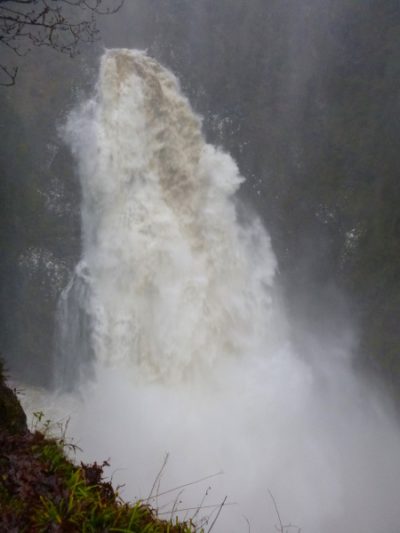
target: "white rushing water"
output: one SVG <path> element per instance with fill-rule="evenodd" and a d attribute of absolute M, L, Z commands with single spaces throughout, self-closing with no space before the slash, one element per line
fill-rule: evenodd
<path fill-rule="evenodd" d="M 276 262 L 267 233 L 254 217 L 239 223 L 234 195 L 243 180 L 232 158 L 203 140 L 200 119 L 193 113 L 174 76 L 141 51 L 109 50 L 103 56 L 96 96 L 70 115 L 65 134 L 78 162 L 83 194 L 83 255 L 70 286 L 66 289 L 60 307 L 61 330 L 57 364 L 57 382 L 68 390 L 51 398 L 58 411 L 71 415 L 70 434 L 76 438 L 88 460 L 111 458 L 114 482 L 126 483 L 124 497 L 147 497 L 167 451 L 170 455 L 158 493 L 223 470 L 221 475 L 187 487 L 182 494 L 173 492 L 150 502 L 169 514 L 177 497 L 176 508 L 196 507 L 211 486 L 198 517 L 213 513 L 211 506 L 228 497 L 227 504 L 212 530 L 227 533 L 248 531 L 247 519 L 253 532 L 273 531 L 278 519 L 269 490 L 276 500 L 284 524 L 297 524 L 303 533 L 396 533 L 400 523 L 400 509 L 397 502 L 400 485 L 400 440 L 398 430 L 375 398 L 353 376 L 345 342 L 330 346 L 314 339 L 309 345 L 314 354 L 305 361 L 295 353 L 288 340 L 288 328 L 274 284 Z"/>

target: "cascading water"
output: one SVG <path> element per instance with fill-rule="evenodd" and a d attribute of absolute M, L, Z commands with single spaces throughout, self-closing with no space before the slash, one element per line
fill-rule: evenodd
<path fill-rule="evenodd" d="M 97 361 L 124 362 L 138 378 L 164 381 L 178 381 L 194 373 L 210 371 L 217 360 L 235 357 L 258 350 L 261 337 L 270 335 L 271 293 L 275 264 L 268 237 L 257 222 L 245 227 L 238 226 L 232 197 L 242 180 L 231 157 L 206 144 L 201 134 L 201 124 L 180 92 L 176 78 L 143 53 L 127 51 L 108 51 L 102 61 L 98 100 L 90 102 L 77 114 L 72 115 L 67 127 L 68 136 L 79 161 L 83 192 L 84 252 L 82 262 L 88 280 L 77 274 L 76 281 L 87 285 L 91 321 L 91 341 Z M 83 294 L 72 284 L 61 306 L 69 305 Z M 70 331 L 68 337 L 79 337 L 76 332 Z"/>
<path fill-rule="evenodd" d="M 321 357 L 303 361 L 290 346 L 274 283 L 276 264 L 268 236 L 257 220 L 239 223 L 233 195 L 243 181 L 232 158 L 203 141 L 201 122 L 180 92 L 176 78 L 143 52 L 111 49 L 103 55 L 96 97 L 71 114 L 64 132 L 78 162 L 82 184 L 83 256 L 73 280 L 63 295 L 59 312 L 61 330 L 56 368 L 57 380 L 66 389 L 79 388 L 80 395 L 63 393 L 53 400 L 71 415 L 71 433 L 77 436 L 89 460 L 111 457 L 113 468 L 121 468 L 118 479 L 127 484 L 126 497 L 147 497 L 165 453 L 171 456 L 162 483 L 165 490 L 222 470 L 224 475 L 207 482 L 213 486 L 203 506 L 220 502 L 226 494 L 235 505 L 224 509 L 213 530 L 228 533 L 247 531 L 246 516 L 253 532 L 272 531 L 278 520 L 269 492 L 276 498 L 283 521 L 295 523 L 306 533 L 394 533 L 400 521 L 397 499 L 400 482 L 400 437 L 397 429 L 374 398 L 369 398 L 365 388 L 353 378 L 345 347 L 309 344 Z M 208 485 L 193 485 L 180 496 L 179 508 L 196 506 Z M 92 366 L 93 380 L 79 379 L 83 365 Z M 150 500 L 163 510 L 164 500 Z M 167 510 L 173 508 L 175 494 Z"/>

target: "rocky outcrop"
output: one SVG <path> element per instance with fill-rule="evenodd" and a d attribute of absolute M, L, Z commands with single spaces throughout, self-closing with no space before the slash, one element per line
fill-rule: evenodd
<path fill-rule="evenodd" d="M 5 382 L 3 368 L 2 364 L 0 362 L 0 430 L 5 431 L 11 434 L 17 434 L 27 431 L 27 425 L 26 416 L 17 397 L 16 392 L 8 387 Z"/>

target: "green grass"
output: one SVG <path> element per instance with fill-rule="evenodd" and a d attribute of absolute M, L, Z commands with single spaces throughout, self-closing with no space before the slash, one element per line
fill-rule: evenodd
<path fill-rule="evenodd" d="M 0 426 L 0 531 L 16 531 L 20 533 L 53 532 L 77 533 L 118 532 L 157 533 L 194 533 L 197 529 L 191 521 L 185 522 L 160 519 L 154 509 L 146 503 L 140 501 L 130 504 L 123 501 L 110 482 L 104 480 L 103 468 L 108 464 L 75 464 L 65 455 L 67 445 L 64 438 L 57 439 L 48 437 L 49 421 L 42 422 L 42 413 L 36 413 L 37 422 L 41 423 L 45 433 L 36 430 L 14 433 Z"/>

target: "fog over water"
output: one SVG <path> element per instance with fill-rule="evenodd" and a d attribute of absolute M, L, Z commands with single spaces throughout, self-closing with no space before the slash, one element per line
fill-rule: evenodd
<path fill-rule="evenodd" d="M 166 453 L 170 453 L 158 493 L 216 473 L 222 474 L 187 488 L 178 497 L 177 509 L 196 507 L 208 491 L 198 518 L 213 512 L 208 506 L 228 500 L 213 530 L 226 533 L 248 531 L 248 519 L 252 532 L 273 531 L 278 519 L 269 490 L 275 499 L 284 524 L 294 524 L 307 533 L 397 533 L 400 515 L 397 502 L 400 486 L 400 432 L 385 403 L 353 374 L 351 359 L 354 338 L 347 328 L 335 340 L 316 337 L 314 333 L 302 331 L 304 358 L 289 339 L 296 325 L 287 318 L 276 281 L 277 263 L 268 234 L 259 220 L 249 213 L 239 215 L 237 192 L 244 181 L 233 158 L 206 142 L 201 131 L 201 119 L 193 112 L 174 75 L 143 52 L 117 48 L 104 53 L 95 94 L 70 114 L 63 134 L 76 159 L 82 186 L 83 253 L 73 278 L 61 297 L 59 308 L 60 326 L 56 365 L 57 394 L 27 398 L 31 410 L 44 407 L 56 417 L 71 416 L 69 432 L 82 448 L 85 460 L 111 459 L 113 482 L 125 484 L 124 498 L 147 498 Z M 178 491 L 150 501 L 164 511 L 171 514 Z"/>

